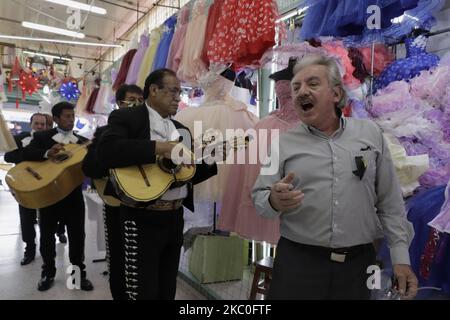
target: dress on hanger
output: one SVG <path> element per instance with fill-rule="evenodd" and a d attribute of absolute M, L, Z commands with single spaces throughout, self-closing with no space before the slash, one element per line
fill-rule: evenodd
<path fill-rule="evenodd" d="M 237 68 L 241 66 L 258 65 L 259 60 L 267 49 L 271 48 L 276 44 L 275 39 L 276 19 L 279 17 L 277 4 L 275 0 L 262 0 L 258 1 L 246 0 L 225 0 L 223 4 L 217 24 L 211 40 L 208 44 L 207 54 L 210 63 L 222 65 L 235 64 Z"/>
<path fill-rule="evenodd" d="M 17 146 L 15 141 L 7 125 L 7 123 L 3 116 L 2 112 L 1 107 L 2 102 L 0 102 L 0 152 L 8 152 L 17 149 Z"/>
<path fill-rule="evenodd" d="M 201 58 L 206 65 L 209 66 L 209 61 L 207 51 L 209 42 L 212 40 L 212 37 L 216 27 L 222 8 L 222 6 L 224 2 L 224 0 L 216 0 L 209 6 L 208 19 L 206 29 L 205 38 L 203 46 Z"/>
<path fill-rule="evenodd" d="M 266 219 L 257 214 L 252 201 L 251 194 L 254 184 L 260 172 L 261 162 L 267 154 L 261 154 L 257 164 L 232 165 L 229 175 L 234 178 L 228 180 L 222 202 L 223 204 L 220 212 L 218 224 L 219 229 L 234 232 L 247 239 L 259 241 L 265 241 L 275 245 L 279 239 L 279 219 Z M 276 81 L 275 88 L 280 107 L 269 115 L 261 120 L 256 124 L 255 129 L 259 137 L 260 130 L 268 130 L 267 148 L 266 152 L 270 151 L 270 142 L 275 137 L 271 131 L 273 129 L 278 129 L 280 134 L 299 124 L 300 120 L 298 114 L 293 105 L 291 93 L 290 80 L 292 77 L 292 68 L 296 61 L 291 61 L 291 66 L 272 75 L 272 78 Z"/>
<path fill-rule="evenodd" d="M 368 18 L 372 13 L 366 10 L 371 5 L 376 5 L 380 8 L 381 28 L 384 29 L 390 26 L 392 23 L 391 19 L 401 16 L 405 11 L 416 7 L 419 0 L 306 0 L 301 7 L 308 7 L 301 32 L 302 39 L 315 38 L 319 36 L 334 36 L 343 37 L 353 35 L 361 34 L 366 26 Z"/>
<path fill-rule="evenodd" d="M 375 82 L 375 89 L 381 89 L 385 87 L 390 83 L 394 81 L 406 80 L 407 81 L 419 75 L 422 70 L 427 70 L 438 65 L 439 61 L 439 57 L 435 55 L 426 52 L 427 36 L 421 35 L 415 38 L 408 38 L 405 40 L 406 52 L 406 57 L 402 59 L 399 59 L 393 62 L 382 72 L 380 76 Z"/>
<path fill-rule="evenodd" d="M 441 211 L 445 200 L 445 184 L 421 191 L 406 201 L 407 215 L 408 220 L 413 224 L 415 234 L 409 247 L 409 251 L 411 262 L 411 266 L 417 277 L 419 282 L 419 287 L 430 287 L 441 288 L 441 293 L 450 294 L 450 253 L 449 233 L 440 233 L 434 228 L 429 226 L 429 222 L 437 218 Z M 379 250 L 379 255 L 388 269 L 390 263 L 389 250 L 385 242 Z M 426 296 L 430 294 L 430 290 L 419 291 L 419 294 Z"/>
<path fill-rule="evenodd" d="M 130 65 L 132 62 L 133 58 L 137 51 L 137 49 L 130 49 L 124 56 L 122 60 L 118 74 L 115 81 L 114 80 L 113 89 L 115 91 L 125 82 L 128 72 Z"/>
<path fill-rule="evenodd" d="M 175 32 L 170 47 L 167 59 L 166 66 L 167 68 L 177 72 L 181 61 L 183 50 L 185 43 L 185 37 L 189 22 L 190 9 L 190 5 L 189 3 L 183 7 L 179 13 L 179 17 L 175 28 Z"/>
<path fill-rule="evenodd" d="M 136 85 L 143 89 L 145 84 L 146 79 L 151 72 L 152 67 L 155 56 L 161 37 L 161 27 L 152 30 L 150 34 L 150 38 L 149 45 L 146 51 L 138 72 L 137 80 Z"/>
<path fill-rule="evenodd" d="M 221 132 L 224 140 L 227 139 L 226 134 L 226 129 L 241 129 L 245 131 L 254 127 L 257 121 L 257 117 L 247 110 L 247 105 L 231 97 L 230 93 L 234 85 L 234 81 L 231 81 L 221 76 L 217 76 L 215 80 L 203 88 L 205 92 L 205 97 L 204 101 L 200 106 L 187 108 L 179 112 L 175 117 L 176 120 L 188 127 L 191 132 L 194 139 L 200 140 L 202 134 L 210 130 L 217 130 Z M 218 164 L 218 174 L 204 182 L 195 186 L 194 191 L 195 201 L 217 202 L 221 202 L 227 179 L 229 176 L 229 169 L 230 165 L 224 164 Z M 202 132 L 198 132 L 194 131 L 194 121 L 201 121 L 202 125 Z"/>
<path fill-rule="evenodd" d="M 114 100 L 114 94 L 112 88 L 111 79 L 105 74 L 104 74 L 100 83 L 100 87 L 98 93 L 93 109 L 94 113 L 99 114 L 107 114 L 111 113 L 114 109 L 115 105 Z"/>
<path fill-rule="evenodd" d="M 95 113 L 94 111 L 94 107 L 99 93 L 100 85 L 100 79 L 98 79 L 97 78 L 95 87 L 92 91 L 90 96 L 89 97 L 85 107 L 85 112 L 90 113 L 90 114 Z"/>
<path fill-rule="evenodd" d="M 192 84 L 196 84 L 200 77 L 206 73 L 207 69 L 205 63 L 201 58 L 206 30 L 206 26 L 208 19 L 208 8 L 206 0 L 199 0 L 194 3 L 192 18 L 187 28 L 183 53 L 177 73 L 178 78 L 184 81 Z"/>
<path fill-rule="evenodd" d="M 429 227 L 430 226 L 436 229 L 440 232 L 445 232 L 450 234 L 450 180 L 446 187 L 445 194 L 445 200 L 441 208 L 441 210 L 439 214 L 429 223 Z"/>
<path fill-rule="evenodd" d="M 146 30 L 140 37 L 139 47 L 137 50 L 136 54 L 135 54 L 128 70 L 127 76 L 125 82 L 127 84 L 136 84 L 138 73 L 145 53 L 148 47 L 149 43 L 149 36 Z"/>
<path fill-rule="evenodd" d="M 172 41 L 174 35 L 175 27 L 177 20 L 177 16 L 172 16 L 165 21 L 163 25 L 163 32 L 153 63 L 152 70 L 160 69 L 165 67 L 168 56 L 169 51 Z"/>

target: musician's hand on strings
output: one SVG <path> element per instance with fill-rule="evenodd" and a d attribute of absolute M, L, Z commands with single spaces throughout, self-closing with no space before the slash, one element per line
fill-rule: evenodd
<path fill-rule="evenodd" d="M 171 159 L 174 163 L 182 165 L 189 168 L 194 166 L 194 160 L 191 152 L 190 152 L 180 143 L 165 142 L 161 142 L 157 141 L 155 149 L 156 153 L 157 154 L 164 157 L 164 158 Z"/>
<path fill-rule="evenodd" d="M 54 158 L 60 151 L 64 151 L 64 146 L 61 144 L 54 144 L 47 152 L 47 156 L 50 158 Z"/>
<path fill-rule="evenodd" d="M 158 155 L 165 157 L 163 158 L 171 159 L 172 157 L 172 151 L 175 146 L 176 145 L 169 142 L 164 142 L 156 141 L 155 149 L 155 153 Z"/>

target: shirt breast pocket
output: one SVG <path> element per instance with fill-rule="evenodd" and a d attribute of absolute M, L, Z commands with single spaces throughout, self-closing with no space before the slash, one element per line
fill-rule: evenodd
<path fill-rule="evenodd" d="M 361 181 L 371 183 L 375 183 L 377 153 L 372 150 L 367 150 L 363 151 L 350 151 L 351 159 L 351 169 L 352 173 L 356 179 L 360 179 Z"/>

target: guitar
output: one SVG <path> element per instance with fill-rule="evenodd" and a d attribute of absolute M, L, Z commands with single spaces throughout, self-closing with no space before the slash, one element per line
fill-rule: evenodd
<path fill-rule="evenodd" d="M 108 179 L 109 178 L 101 178 L 99 179 L 93 179 L 93 182 L 99 196 L 104 202 L 106 204 L 112 207 L 119 207 L 121 202 L 119 200 L 112 196 L 106 195 L 104 193 Z"/>
<path fill-rule="evenodd" d="M 157 156 L 155 164 L 149 164 L 111 169 L 110 172 L 110 179 L 121 202 L 127 205 L 138 206 L 161 197 L 171 186 L 175 186 L 180 183 L 183 184 L 191 179 L 195 174 L 195 166 L 189 167 L 175 164 L 170 160 L 161 156 Z M 250 139 L 247 137 L 243 138 L 235 137 L 232 143 L 226 141 L 222 142 L 226 146 L 236 149 L 247 146 Z M 185 147 L 179 144 L 183 151 L 189 153 L 194 160 L 192 152 Z M 211 140 L 209 144 L 202 145 L 202 148 L 208 147 L 212 148 Z M 198 160 L 204 160 L 204 157 Z"/>
<path fill-rule="evenodd" d="M 9 170 L 6 175 L 5 180 L 18 203 L 27 208 L 35 209 L 47 207 L 54 204 L 63 199 L 84 181 L 84 175 L 81 169 L 81 163 L 87 153 L 86 146 L 92 142 L 89 141 L 84 144 L 70 144 L 64 145 L 64 150 L 52 158 L 44 161 L 25 161 L 18 164 Z"/>

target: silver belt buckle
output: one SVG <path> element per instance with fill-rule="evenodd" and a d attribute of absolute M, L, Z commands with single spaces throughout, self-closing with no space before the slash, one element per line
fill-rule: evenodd
<path fill-rule="evenodd" d="M 333 261 L 342 263 L 345 262 L 346 254 L 340 254 L 333 252 L 332 251 L 330 258 Z"/>

